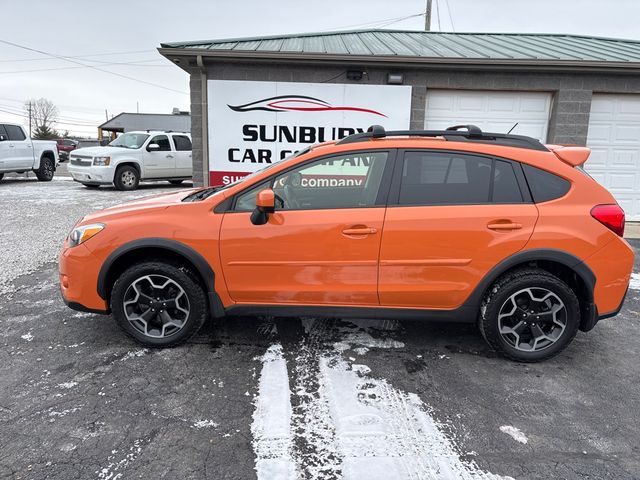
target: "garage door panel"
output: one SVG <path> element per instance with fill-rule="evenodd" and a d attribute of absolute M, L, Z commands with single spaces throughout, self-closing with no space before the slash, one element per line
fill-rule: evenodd
<path fill-rule="evenodd" d="M 587 143 L 592 149 L 592 153 L 585 166 L 588 172 L 600 183 L 608 188 L 625 211 L 629 220 L 640 220 L 640 95 L 593 94 Z"/>
<path fill-rule="evenodd" d="M 500 132 L 506 133 L 518 122 L 514 134 L 528 135 L 546 142 L 551 95 L 547 93 L 535 92 L 486 91 L 434 90 L 427 90 L 425 122 L 425 129 L 442 129 L 455 124 L 475 124 L 485 131 Z"/>

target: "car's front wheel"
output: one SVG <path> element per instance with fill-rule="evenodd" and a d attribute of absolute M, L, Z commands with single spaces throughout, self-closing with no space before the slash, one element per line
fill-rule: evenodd
<path fill-rule="evenodd" d="M 479 320 L 480 331 L 490 346 L 512 360 L 524 362 L 535 362 L 545 360 L 558 354 L 572 341 L 578 330 L 580 318 L 579 302 L 573 290 L 560 279 L 544 270 L 527 268 L 513 271 L 502 276 L 489 290 L 482 305 Z"/>
<path fill-rule="evenodd" d="M 116 171 L 114 180 L 114 184 L 117 189 L 125 191 L 130 190 L 134 190 L 138 187 L 139 181 L 139 175 L 138 170 L 134 167 L 129 165 L 119 166 Z"/>
<path fill-rule="evenodd" d="M 201 327 L 207 317 L 207 303 L 206 294 L 191 271 L 183 266 L 171 264 L 159 260 L 145 262 L 134 265 L 123 272 L 113 286 L 110 301 L 111 310 L 119 326 L 129 335 L 140 343 L 150 347 L 171 347 L 183 343 L 192 337 Z"/>

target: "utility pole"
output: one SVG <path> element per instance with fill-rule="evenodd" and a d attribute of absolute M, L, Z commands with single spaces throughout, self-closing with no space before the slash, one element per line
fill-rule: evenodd
<path fill-rule="evenodd" d="M 430 31 L 431 20 L 432 8 L 432 0 L 428 0 L 426 1 L 425 20 L 425 31 Z"/>
<path fill-rule="evenodd" d="M 30 100 L 29 103 L 28 109 L 29 117 L 29 137 L 32 138 L 32 104 Z"/>

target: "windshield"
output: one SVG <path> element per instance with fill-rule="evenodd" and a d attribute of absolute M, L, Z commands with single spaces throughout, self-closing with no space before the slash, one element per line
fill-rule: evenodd
<path fill-rule="evenodd" d="M 126 148 L 131 149 L 137 149 L 141 148 L 144 143 L 149 136 L 150 135 L 145 134 L 135 133 L 125 133 L 117 138 L 109 144 L 109 146 Z"/>

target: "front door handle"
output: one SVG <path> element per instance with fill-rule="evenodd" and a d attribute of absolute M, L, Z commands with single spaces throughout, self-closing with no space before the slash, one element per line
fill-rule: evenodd
<path fill-rule="evenodd" d="M 518 223 L 510 222 L 501 223 L 499 222 L 495 222 L 487 224 L 487 228 L 494 230 L 514 230 L 521 229 L 522 225 Z"/>
<path fill-rule="evenodd" d="M 166 158 L 174 158 L 174 156 L 170 154 L 168 154 L 167 153 Z"/>
<path fill-rule="evenodd" d="M 354 226 L 356 227 L 347 228 L 343 230 L 342 231 L 343 234 L 348 235 L 366 235 L 378 233 L 376 228 L 360 226 Z"/>

